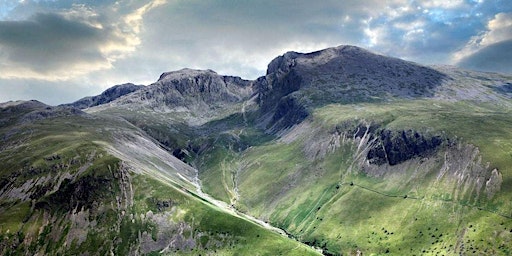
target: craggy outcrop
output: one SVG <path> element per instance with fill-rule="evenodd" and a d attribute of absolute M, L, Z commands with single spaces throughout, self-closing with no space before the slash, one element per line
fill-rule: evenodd
<path fill-rule="evenodd" d="M 426 157 L 431 154 L 442 144 L 443 140 L 440 136 L 427 136 L 411 130 L 401 131 L 381 130 L 380 134 L 376 134 L 377 140 L 371 149 L 368 151 L 367 158 L 371 164 L 381 165 L 384 164 L 395 165 L 406 161 L 415 157 Z"/>
<path fill-rule="evenodd" d="M 435 96 L 435 88 L 440 85 L 446 76 L 436 70 L 407 61 L 375 54 L 354 46 L 340 46 L 306 54 L 290 52 L 276 58 L 269 64 L 266 76 L 258 78 L 255 84 L 258 94 L 258 102 L 263 116 L 272 116 L 266 128 L 273 127 L 277 123 L 282 123 L 278 126 L 285 128 L 289 127 L 303 120 L 293 119 L 285 119 L 288 115 L 275 112 L 278 110 L 282 112 L 282 98 L 293 95 L 297 107 L 305 110 L 322 105 L 334 103 L 373 102 L 399 98 L 411 99 Z"/>
<path fill-rule="evenodd" d="M 396 130 L 385 128 L 379 125 L 356 121 L 339 124 L 331 130 L 315 133 L 304 143 L 304 155 L 312 161 L 317 161 L 338 150 L 348 150 L 352 158 L 344 159 L 350 165 L 346 172 L 360 172 L 371 177 L 385 179 L 391 177 L 401 177 L 401 187 L 417 186 L 420 180 L 426 184 L 430 183 L 436 186 L 444 186 L 452 188 L 450 199 L 475 203 L 491 199 L 502 189 L 503 177 L 500 170 L 490 167 L 489 163 L 483 162 L 481 154 L 478 148 L 461 140 L 453 139 L 443 133 L 431 133 L 412 130 Z M 292 134 L 298 132 L 293 130 L 283 140 L 290 139 Z M 306 129 L 297 125 L 296 130 Z"/>
<path fill-rule="evenodd" d="M 301 104 L 300 104 L 296 98 L 290 95 L 285 97 L 281 98 L 278 104 L 275 109 L 275 111 L 272 117 L 273 130 L 279 130 L 290 127 L 303 121 L 309 114 L 305 107 Z"/>
<path fill-rule="evenodd" d="M 419 158 L 428 158 L 434 155 L 444 145 L 451 145 L 450 139 L 438 134 L 430 134 L 412 130 L 393 130 L 381 127 L 381 125 L 360 123 L 356 125 L 352 123 L 348 122 L 337 125 L 334 129 L 330 131 L 330 135 L 322 138 L 313 137 L 308 144 L 305 151 L 309 157 L 318 158 L 322 158 L 330 152 L 334 152 L 344 142 L 351 141 L 357 145 L 354 153 L 359 158 L 363 159 L 362 163 L 378 166 L 379 167 L 383 165 L 392 166 L 400 164 L 412 159 Z"/>
<path fill-rule="evenodd" d="M 145 87 L 142 85 L 137 85 L 130 83 L 125 83 L 127 84 L 116 85 L 106 90 L 99 95 L 86 97 L 72 103 L 67 104 L 63 104 L 63 106 L 69 106 L 81 109 L 83 109 L 100 105 L 108 103 L 120 97 L 138 90 L 139 90 Z"/>
<path fill-rule="evenodd" d="M 115 104 L 120 105 L 142 105 L 147 106 L 157 111 L 175 111 L 194 110 L 200 113 L 210 109 L 219 108 L 227 104 L 237 103 L 247 99 L 253 94 L 252 83 L 239 77 L 226 76 L 222 76 L 211 70 L 203 70 L 183 69 L 178 71 L 162 73 L 158 81 L 132 94 L 118 100 Z"/>

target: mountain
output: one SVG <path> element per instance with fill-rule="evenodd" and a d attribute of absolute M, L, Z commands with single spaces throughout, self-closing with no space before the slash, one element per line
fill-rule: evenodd
<path fill-rule="evenodd" d="M 52 107 L 36 102 L 11 102 L 0 105 L 1 162 L 0 213 L 1 253 L 6 254 L 147 254 L 304 255 L 309 254 L 340 255 L 402 255 L 437 254 L 509 255 L 512 250 L 512 161 L 511 76 L 464 70 L 449 66 L 427 66 L 381 55 L 353 46 L 341 46 L 310 53 L 288 52 L 270 62 L 265 75 L 253 81 L 218 74 L 213 71 L 185 69 L 162 74 L 156 82 L 106 103 L 80 110 L 72 107 Z"/>
<path fill-rule="evenodd" d="M 68 104 L 62 104 L 65 106 L 71 106 L 76 108 L 83 109 L 100 105 L 108 103 L 120 97 L 138 90 L 144 87 L 143 85 L 135 85 L 131 83 L 127 83 L 125 84 L 117 85 L 110 88 L 101 93 L 100 95 L 94 96 L 85 97 L 75 102 Z"/>
<path fill-rule="evenodd" d="M 382 56 L 354 46 L 340 46 L 306 54 L 290 52 L 276 58 L 268 65 L 267 75 L 258 79 L 255 85 L 259 90 L 258 99 L 261 111 L 271 116 L 270 124 L 279 127 L 289 127 L 300 122 L 307 116 L 311 109 L 334 103 L 344 104 L 370 102 L 377 103 L 400 99 L 419 99 L 432 98 L 436 99 L 442 97 L 448 100 L 466 100 L 472 97 L 484 97 L 488 94 L 492 95 L 487 100 L 493 100 L 501 95 L 481 86 L 483 80 L 479 79 L 475 82 L 465 82 L 462 88 L 458 88 L 457 83 L 466 77 L 438 69 L 424 66 L 399 59 Z"/>
<path fill-rule="evenodd" d="M 253 250 L 268 254 L 289 252 L 296 255 L 318 254 L 315 250 L 283 235 L 278 230 L 234 210 L 203 193 L 196 179 L 197 170 L 179 160 L 163 149 L 160 144 L 143 131 L 120 118 L 87 114 L 75 108 L 51 107 L 35 101 L 3 103 L 0 108 L 1 124 L 0 173 L 0 251 L 2 255 L 91 255 L 206 254 L 249 254 Z"/>
<path fill-rule="evenodd" d="M 163 73 L 158 80 L 158 81 L 134 93 L 118 99 L 112 102 L 107 106 L 100 106 L 96 108 L 100 110 L 113 108 L 120 109 L 133 109 L 153 111 L 161 113 L 172 113 L 179 115 L 211 116 L 215 112 L 227 106 L 239 103 L 253 94 L 252 83 L 239 77 L 225 76 L 221 76 L 211 70 L 203 70 L 183 69 L 178 71 Z"/>

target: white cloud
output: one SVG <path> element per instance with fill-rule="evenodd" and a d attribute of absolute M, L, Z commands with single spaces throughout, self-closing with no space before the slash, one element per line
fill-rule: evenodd
<path fill-rule="evenodd" d="M 367 40 L 365 40 L 367 46 L 369 47 L 373 47 L 379 43 L 379 34 L 382 34 L 378 32 L 382 32 L 383 29 L 381 28 L 370 28 L 370 26 L 367 26 L 364 30 L 365 35 L 367 36 Z"/>
<path fill-rule="evenodd" d="M 7 21 L 0 21 L 0 49 L 2 53 L 0 57 L 1 69 L 0 78 L 6 79 L 23 78 L 57 81 L 68 80 L 75 77 L 85 75 L 95 71 L 113 68 L 113 63 L 128 56 L 135 51 L 141 42 L 140 35 L 144 15 L 152 9 L 165 3 L 163 0 L 154 0 L 126 15 L 122 16 L 112 11 L 114 9 L 102 10 L 95 9 L 82 4 L 74 4 L 70 9 L 63 9 L 53 13 L 35 13 L 29 20 Z M 117 22 L 112 22 L 112 17 L 119 17 Z"/>
<path fill-rule="evenodd" d="M 495 18 L 488 22 L 488 27 L 489 31 L 485 34 L 481 41 L 481 45 L 488 45 L 502 41 L 507 40 L 512 38 L 512 13 L 500 13 L 495 16 Z"/>
<path fill-rule="evenodd" d="M 465 0 L 427 0 L 425 1 L 420 1 L 423 8 L 437 8 L 448 9 L 460 7 L 465 4 L 464 1 Z"/>
<path fill-rule="evenodd" d="M 452 58 L 453 62 L 458 62 L 467 57 L 491 45 L 508 40 L 512 39 L 512 13 L 497 13 L 487 24 L 487 30 L 482 32 L 479 34 L 470 38 L 470 39 L 462 49 L 454 53 Z"/>
<path fill-rule="evenodd" d="M 66 85 L 82 90 L 84 96 L 92 91 L 99 92 L 108 86 L 128 82 L 148 84 L 155 81 L 160 73 L 185 68 L 212 69 L 222 74 L 235 75 L 253 79 L 264 74 L 268 63 L 277 56 L 287 51 L 308 52 L 343 44 L 358 45 L 377 52 L 427 64 L 451 62 L 454 52 L 470 54 L 501 40 L 507 40 L 512 30 L 509 24 L 512 5 L 506 1 L 460 0 L 388 0 L 327 0 L 319 2 L 307 0 L 279 0 L 240 1 L 224 0 L 209 1 L 195 0 L 116 0 L 80 1 L 58 0 L 45 1 L 27 0 L 20 4 L 14 0 L 7 0 L 12 9 L 13 3 L 19 5 L 11 11 L 0 13 L 0 30 L 8 28 L 11 36 L 0 33 L 0 84 L 10 81 L 26 82 L 21 78 L 36 79 L 49 88 L 55 83 L 55 87 L 69 95 L 70 91 L 61 89 Z M 31 32 L 30 36 L 13 38 L 17 31 Z M 52 22 L 37 17 L 37 13 L 56 20 Z M 1 21 L 2 17 L 8 17 L 10 21 Z M 36 93 L 27 89 L 25 93 Z M 37 93 L 45 93 L 42 88 Z M 16 29 L 22 26 L 25 30 Z"/>

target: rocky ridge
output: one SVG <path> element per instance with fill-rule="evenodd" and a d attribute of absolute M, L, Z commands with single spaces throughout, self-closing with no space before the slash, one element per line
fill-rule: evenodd
<path fill-rule="evenodd" d="M 83 109 L 100 105 L 108 103 L 120 97 L 138 90 L 143 88 L 143 85 L 135 85 L 131 83 L 125 83 L 127 84 L 116 85 L 106 90 L 99 95 L 86 97 L 72 103 L 66 104 L 62 104 L 65 106 L 69 106 L 81 109 Z"/>
<path fill-rule="evenodd" d="M 9 162 L 26 180 L 23 184 L 15 184 L 16 176 L 7 176 L 10 189 L 0 190 L 0 200 L 34 200 L 36 213 L 65 210 L 78 221 L 73 225 L 71 235 L 81 228 L 92 231 L 98 224 L 90 204 L 114 207 L 115 230 L 100 251 L 125 248 L 118 253 L 137 250 L 141 253 L 203 250 L 238 245 L 232 233 L 214 233 L 204 227 L 221 218 L 198 216 L 187 207 L 191 197 L 227 212 L 243 211 L 282 229 L 297 240 L 323 249 L 324 254 L 383 253 L 459 253 L 509 252 L 507 246 L 512 240 L 509 192 L 506 186 L 510 183 L 507 151 L 508 119 L 512 78 L 504 75 L 468 71 L 447 67 L 429 67 L 372 53 L 354 46 L 341 46 L 306 54 L 290 52 L 276 58 L 269 65 L 266 75 L 254 81 L 219 75 L 213 71 L 185 69 L 162 74 L 155 83 L 86 110 L 86 115 L 76 108 L 50 107 L 32 102 L 21 116 L 23 125 L 37 124 L 48 128 L 60 119 L 68 125 L 74 111 L 81 123 L 73 127 L 83 132 L 52 135 L 48 140 L 80 138 L 84 149 L 76 150 L 69 146 L 49 148 L 44 136 L 38 141 L 41 153 L 33 163 L 23 158 L 24 166 L 18 167 L 18 160 Z M 111 185 L 119 195 L 96 193 L 97 188 Z M 0 157 L 9 160 L 13 147 L 0 148 Z M 177 190 L 161 197 L 156 196 L 164 186 Z M 34 231 L 26 244 L 34 244 L 41 232 Z M 6 103 L 3 109 L 8 117 L 7 109 L 24 104 Z M 88 244 L 83 234 L 75 237 L 84 246 Z M 53 247 L 44 245 L 35 248 L 40 252 Z M 128 226 L 132 236 L 121 238 Z M 434 215 L 439 223 L 434 229 L 431 223 Z M 9 241 L 24 239 L 9 235 Z M 50 182 L 51 175 L 59 178 L 57 182 Z M 470 129 L 482 129 L 483 136 Z M 487 223 L 501 223 L 496 229 Z M 4 141 L 11 140 L 3 130 Z M 52 231 L 52 237 L 58 237 L 57 231 Z M 29 175 L 41 175 L 37 180 Z M 150 177 L 163 183 L 153 183 Z"/>
<path fill-rule="evenodd" d="M 379 55 L 354 46 L 340 46 L 315 52 L 303 54 L 304 53 L 289 52 L 276 58 L 269 64 L 266 76 L 260 78 L 255 82 L 259 92 L 258 100 L 262 112 L 272 115 L 269 125 L 279 128 L 288 127 L 299 122 L 307 116 L 307 109 L 332 103 L 375 102 L 399 99 L 407 99 L 433 97 L 437 86 L 438 88 L 448 76 L 434 69 L 399 59 Z M 298 114 L 296 108 L 303 108 Z"/>
<path fill-rule="evenodd" d="M 211 70 L 203 70 L 183 69 L 178 71 L 163 73 L 158 80 L 158 81 L 130 95 L 120 98 L 112 103 L 113 106 L 145 107 L 160 112 L 166 112 L 195 111 L 199 114 L 202 111 L 218 108 L 229 104 L 238 103 L 252 95 L 253 92 L 250 81 L 231 76 L 222 76 Z"/>
<path fill-rule="evenodd" d="M 288 52 L 276 58 L 269 63 L 266 75 L 252 81 L 243 79 L 239 77 L 219 75 L 211 70 L 203 70 L 185 69 L 163 73 L 155 83 L 129 94 L 114 99 L 107 105 L 94 107 L 88 112 L 95 112 L 113 108 L 147 110 L 162 113 L 174 113 L 181 116 L 190 123 L 200 124 L 213 119 L 221 112 L 225 116 L 240 108 L 242 103 L 255 96 L 262 126 L 274 132 L 291 127 L 305 119 L 313 108 L 333 103 L 348 104 L 359 102 L 387 102 L 397 100 L 424 99 L 428 98 L 448 101 L 471 100 L 486 102 L 494 101 L 500 104 L 510 104 L 506 99 L 511 97 L 507 86 L 511 81 L 510 77 L 480 72 L 467 71 L 448 66 L 436 66 L 430 67 L 399 59 L 376 54 L 355 46 L 339 46 L 310 53 Z M 78 101 L 73 105 L 80 105 L 84 102 Z"/>

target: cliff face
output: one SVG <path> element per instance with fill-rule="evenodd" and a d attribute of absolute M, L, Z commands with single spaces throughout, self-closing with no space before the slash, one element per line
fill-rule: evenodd
<path fill-rule="evenodd" d="M 437 87 L 441 85 L 447 76 L 440 72 L 430 68 L 402 60 L 375 54 L 354 46 L 342 46 L 305 54 L 290 52 L 276 58 L 269 64 L 266 76 L 259 78 L 255 84 L 258 91 L 258 101 L 262 112 L 273 116 L 269 127 L 279 122 L 278 127 L 289 127 L 299 122 L 308 115 L 290 113 L 289 115 L 283 114 L 283 111 L 297 112 L 295 109 L 284 110 L 284 106 L 290 106 L 290 99 L 300 108 L 309 109 L 331 103 L 380 102 L 396 99 L 407 99 L 433 97 Z M 279 107 L 279 113 L 268 113 L 276 110 Z"/>
<path fill-rule="evenodd" d="M 290 52 L 276 58 L 269 64 L 267 74 L 254 81 L 218 74 L 210 70 L 185 69 L 162 74 L 157 82 L 128 93 L 119 87 L 107 90 L 103 95 L 106 101 L 83 111 L 69 106 L 51 107 L 36 101 L 0 103 L 0 243 L 0 253 L 27 254 L 149 254 L 159 252 L 171 254 L 264 254 L 295 253 L 300 256 L 313 251 L 296 241 L 324 249 L 324 254 L 476 254 L 510 255 L 512 239 L 511 203 L 512 165 L 509 149 L 512 133 L 510 76 L 460 70 L 452 67 L 429 68 L 414 63 L 378 55 L 350 45 L 305 54 Z M 283 229 L 297 240 L 277 235 L 269 224 Z M 267 222 L 258 226 L 252 216 Z"/>
<path fill-rule="evenodd" d="M 367 158 L 371 164 L 381 165 L 384 164 L 394 165 L 399 164 L 415 157 L 427 157 L 436 151 L 437 148 L 443 143 L 443 139 L 439 136 L 426 136 L 415 131 L 410 130 L 404 131 L 397 131 L 383 130 L 376 134 L 369 137 L 376 136 L 374 146 L 368 151 Z"/>
<path fill-rule="evenodd" d="M 83 109 L 100 105 L 108 103 L 120 97 L 138 90 L 143 88 L 143 85 L 135 85 L 131 83 L 127 83 L 125 84 L 117 85 L 110 88 L 101 93 L 100 95 L 87 97 L 81 99 L 75 102 L 67 104 L 62 104 L 65 106 L 69 106 L 81 109 Z"/>
<path fill-rule="evenodd" d="M 251 96 L 253 92 L 251 82 L 237 77 L 219 75 L 213 71 L 209 70 L 201 70 L 183 69 L 179 71 L 165 73 L 161 75 L 158 81 L 133 94 L 118 100 L 114 104 L 118 106 L 127 105 L 137 106 L 138 105 L 145 106 L 151 109 L 164 112 L 169 111 L 195 111 L 200 114 L 201 112 L 217 108 L 222 108 L 229 105 L 241 102 Z"/>

